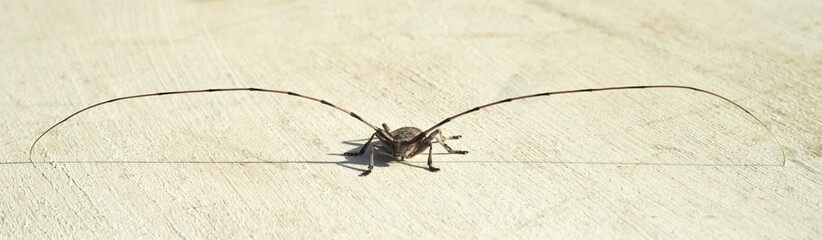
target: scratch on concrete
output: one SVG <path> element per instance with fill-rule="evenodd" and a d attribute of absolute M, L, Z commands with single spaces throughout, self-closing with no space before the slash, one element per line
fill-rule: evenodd
<path fill-rule="evenodd" d="M 143 193 L 146 197 L 148 199 L 161 211 L 167 223 L 171 228 L 174 234 L 181 239 L 185 239 L 185 238 L 168 216 L 168 213 L 158 204 L 156 200 L 152 199 L 144 190 Z"/>
<path fill-rule="evenodd" d="M 94 209 L 95 213 L 99 213 L 99 210 L 94 203 L 90 197 L 90 196 L 83 188 L 79 186 L 75 180 L 67 171 L 65 167 L 60 167 L 61 170 L 71 183 L 73 185 L 79 190 Z"/>

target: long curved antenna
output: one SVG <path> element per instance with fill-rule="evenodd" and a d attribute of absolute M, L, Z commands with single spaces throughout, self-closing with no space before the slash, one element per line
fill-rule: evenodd
<path fill-rule="evenodd" d="M 630 86 L 612 87 L 604 88 L 584 89 L 561 91 L 551 92 L 547 92 L 510 98 L 490 103 L 485 105 L 479 106 L 469 110 L 447 118 L 415 137 L 413 141 L 426 136 L 430 132 L 456 118 L 469 113 L 477 111 L 484 108 L 503 103 L 511 102 L 511 101 L 535 97 L 583 92 L 589 92 L 613 90 L 634 89 L 657 88 L 668 88 L 687 89 L 712 95 L 732 104 L 746 113 L 757 121 L 761 126 L 765 128 L 779 146 L 783 157 L 782 166 L 784 166 L 786 162 L 786 158 L 784 148 L 779 140 L 767 125 L 749 111 L 738 104 L 724 97 L 712 92 L 692 87 L 673 85 L 646 85 L 642 86 Z"/>
<path fill-rule="evenodd" d="M 135 95 L 111 99 L 86 107 L 70 115 L 69 116 L 53 125 L 40 135 L 39 135 L 31 146 L 29 152 L 29 159 L 31 162 L 33 150 L 40 139 L 50 131 L 59 125 L 80 113 L 95 107 L 109 103 L 127 99 L 155 96 L 196 93 L 230 91 L 254 91 L 274 93 L 285 94 L 292 96 L 296 96 L 318 102 L 335 108 L 346 113 L 379 132 L 381 130 L 363 119 L 355 113 L 339 107 L 324 100 L 298 94 L 293 92 L 255 88 L 220 88 L 216 89 L 194 90 L 162 92 L 147 94 Z"/>

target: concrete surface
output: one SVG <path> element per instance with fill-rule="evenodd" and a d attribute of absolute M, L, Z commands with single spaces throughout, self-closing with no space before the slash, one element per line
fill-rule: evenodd
<path fill-rule="evenodd" d="M 375 238 L 693 238 L 816 238 L 822 235 L 822 143 L 822 97 L 822 4 L 818 1 L 410 1 L 386 3 L 379 1 L 52 1 L 4 1 L 0 6 L 0 55 L 2 150 L 0 169 L 0 237 L 5 238 Z M 152 92 L 223 87 L 255 87 L 288 90 L 323 99 L 353 111 L 373 123 L 426 128 L 451 115 L 496 100 L 537 92 L 641 84 L 681 84 L 713 91 L 740 103 L 762 119 L 784 143 L 788 161 L 782 166 L 778 146 L 755 121 L 731 105 L 704 94 L 682 90 L 637 90 L 556 96 L 506 104 L 461 117 L 442 127 L 446 135 L 460 134 L 464 137 L 449 144 L 470 154 L 450 156 L 436 146 L 434 160 L 441 172 L 424 171 L 425 156 L 401 164 L 380 156 L 371 177 L 357 177 L 367 164 L 367 157 L 344 157 L 339 154 L 356 149 L 372 133 L 368 127 L 340 112 L 317 103 L 283 95 L 256 93 L 215 93 L 128 100 L 93 109 L 74 118 L 42 138 L 30 163 L 26 153 L 34 138 L 53 123 L 86 106 L 114 97 Z"/>

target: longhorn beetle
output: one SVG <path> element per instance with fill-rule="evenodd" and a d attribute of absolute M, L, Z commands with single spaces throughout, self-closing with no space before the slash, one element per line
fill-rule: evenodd
<path fill-rule="evenodd" d="M 468 151 L 454 150 L 444 142 L 453 139 L 459 139 L 460 136 L 443 137 L 442 132 L 437 128 L 451 121 L 455 118 L 495 105 L 529 98 L 573 93 L 618 90 L 633 89 L 664 88 L 686 89 L 708 94 L 723 100 L 742 110 L 757 121 L 761 126 L 765 128 L 779 146 L 783 157 L 782 165 L 785 165 L 785 153 L 782 145 L 771 130 L 758 118 L 749 111 L 738 104 L 724 97 L 709 91 L 687 86 L 669 85 L 644 85 L 642 86 L 627 86 L 547 92 L 504 99 L 476 107 L 447 118 L 424 131 L 415 127 L 403 127 L 392 131 L 385 122 L 380 129 L 354 113 L 326 101 L 288 91 L 273 90 L 257 88 L 226 88 L 163 92 L 128 96 L 111 99 L 86 107 L 72 114 L 53 125 L 36 138 L 29 151 L 29 157 L 30 161 L 35 146 L 42 137 L 57 126 L 80 113 L 98 106 L 122 100 L 145 97 L 208 92 L 235 91 L 247 91 L 285 94 L 315 101 L 334 108 L 347 114 L 372 128 L 374 132 L 368 140 L 358 152 L 346 152 L 345 156 L 355 156 L 364 154 L 375 136 L 383 144 L 372 146 L 368 168 L 360 176 L 365 176 L 371 173 L 374 165 L 374 152 L 390 156 L 398 162 L 415 156 L 428 150 L 427 169 L 433 172 L 440 170 L 432 165 L 432 143 L 435 139 L 443 146 L 448 153 L 461 154 L 466 154 Z"/>

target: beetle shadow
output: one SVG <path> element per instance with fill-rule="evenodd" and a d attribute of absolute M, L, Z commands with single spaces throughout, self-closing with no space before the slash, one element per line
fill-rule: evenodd
<path fill-rule="evenodd" d="M 371 152 L 373 147 L 379 145 L 383 144 L 377 140 L 378 141 L 373 141 L 365 148 L 366 150 L 363 154 L 351 156 L 340 153 L 329 153 L 328 156 L 343 156 L 346 160 L 344 161 L 336 162 L 336 164 L 343 167 L 361 172 L 366 171 L 370 161 Z M 389 166 L 388 162 L 394 161 L 391 157 L 378 153 L 374 153 L 374 167 L 387 167 Z M 359 152 L 360 150 L 368 139 L 357 139 L 351 140 L 342 141 L 343 144 L 354 146 L 355 147 L 346 152 Z"/>

